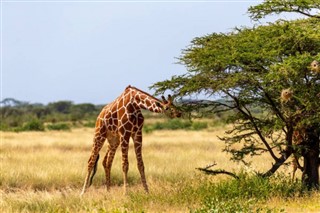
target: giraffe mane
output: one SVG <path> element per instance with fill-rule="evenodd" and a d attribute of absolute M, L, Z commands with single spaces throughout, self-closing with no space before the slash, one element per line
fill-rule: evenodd
<path fill-rule="evenodd" d="M 162 103 L 164 102 L 155 97 L 144 91 L 142 91 L 142 90 L 130 85 L 129 84 L 126 88 L 126 90 L 131 88 L 132 89 L 137 91 L 148 96 L 154 98 L 152 99 L 156 99 L 154 100 L 159 102 Z"/>

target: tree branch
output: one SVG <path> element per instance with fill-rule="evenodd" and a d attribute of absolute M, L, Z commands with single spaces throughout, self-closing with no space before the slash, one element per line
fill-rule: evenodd
<path fill-rule="evenodd" d="M 205 173 L 206 174 L 210 175 L 214 175 L 223 174 L 228 175 L 236 179 L 241 179 L 237 175 L 231 172 L 221 169 L 214 170 L 208 169 L 216 165 L 216 163 L 214 163 L 214 164 L 206 166 L 205 168 L 196 168 L 196 169 L 201 171 Z"/>
<path fill-rule="evenodd" d="M 274 174 L 281 165 L 289 158 L 292 153 L 292 149 L 290 148 L 288 149 L 282 153 L 281 159 L 280 157 L 277 161 L 276 159 L 276 163 L 272 165 L 272 166 L 266 173 L 262 174 L 262 177 L 269 177 Z"/>
<path fill-rule="evenodd" d="M 309 17 L 312 18 L 319 18 L 320 20 L 320 16 L 318 15 L 313 15 L 309 13 L 307 13 L 299 9 L 292 9 L 292 12 L 296 12 Z"/>
<path fill-rule="evenodd" d="M 263 136 L 256 123 L 254 118 L 250 112 L 246 107 L 242 106 L 247 112 L 245 112 L 242 108 L 241 110 L 241 105 L 238 99 L 238 98 L 231 94 L 227 91 L 225 91 L 226 94 L 234 100 L 237 106 L 237 109 L 250 121 L 254 128 L 256 133 L 259 137 L 265 146 L 272 157 L 276 162 L 279 160 L 275 155 L 265 138 Z"/>
<path fill-rule="evenodd" d="M 312 10 L 318 10 L 320 6 L 319 3 L 314 3 L 302 1 L 298 2 L 298 1 L 295 2 L 283 0 L 279 1 L 280 0 L 266 0 L 266 1 L 262 3 L 255 6 L 250 7 L 248 10 L 252 19 L 257 21 L 258 20 L 272 14 L 279 14 L 284 12 L 288 12 L 288 13 L 292 12 L 301 14 L 311 18 L 320 18 L 320 16 L 316 14 L 311 14 L 305 11 Z"/>
<path fill-rule="evenodd" d="M 270 96 L 264 89 L 263 87 L 259 86 L 257 87 L 262 90 L 265 96 L 269 102 L 269 103 L 271 106 L 276 115 L 284 122 L 286 122 L 284 117 L 274 102 Z"/>

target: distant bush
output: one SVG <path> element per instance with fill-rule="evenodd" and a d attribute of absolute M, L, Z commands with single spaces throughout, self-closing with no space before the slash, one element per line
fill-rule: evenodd
<path fill-rule="evenodd" d="M 85 122 L 83 125 L 84 127 L 88 127 L 92 128 L 95 127 L 95 121 L 87 121 L 89 122 Z"/>
<path fill-rule="evenodd" d="M 58 123 L 56 124 L 51 124 L 47 125 L 47 129 L 50 130 L 69 130 L 71 129 L 69 125 L 65 123 Z"/>
<path fill-rule="evenodd" d="M 189 120 L 173 119 L 171 119 L 166 122 L 162 123 L 156 123 L 155 128 L 156 129 L 166 129 L 171 130 L 184 129 L 188 129 L 192 126 L 192 122 Z"/>
<path fill-rule="evenodd" d="M 200 130 L 208 128 L 208 123 L 206 122 L 193 122 L 191 127 L 193 131 L 194 130 Z"/>
<path fill-rule="evenodd" d="M 147 133 L 151 132 L 155 130 L 176 130 L 180 129 L 189 130 L 199 130 L 208 128 L 208 123 L 206 122 L 194 122 L 189 120 L 177 119 L 171 119 L 164 122 L 157 122 L 153 124 L 147 125 L 144 127 L 144 131 Z"/>
<path fill-rule="evenodd" d="M 45 129 L 43 123 L 36 119 L 34 119 L 30 121 L 22 125 L 24 126 L 20 127 L 18 127 L 14 130 L 19 131 L 44 131 Z"/>
<path fill-rule="evenodd" d="M 44 131 L 44 123 L 69 123 L 70 126 L 71 127 L 78 127 L 70 124 L 72 122 L 81 126 L 81 122 L 90 122 L 95 119 L 97 115 L 103 106 L 86 103 L 82 104 L 75 104 L 70 101 L 61 101 L 50 103 L 46 105 L 40 104 L 32 104 L 12 99 L 7 99 L 0 101 L 0 111 L 1 121 L 0 126 L 0 130 L 5 131 Z M 68 127 L 59 125 L 57 126 L 48 127 L 51 129 L 65 129 Z"/>
<path fill-rule="evenodd" d="M 10 129 L 7 124 L 6 124 L 1 121 L 0 122 L 0 131 L 6 131 Z"/>

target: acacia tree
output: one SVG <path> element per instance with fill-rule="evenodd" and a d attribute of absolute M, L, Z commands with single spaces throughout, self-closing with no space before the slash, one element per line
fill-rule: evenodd
<path fill-rule="evenodd" d="M 319 15 L 320 5 L 318 0 L 268 0 L 259 5 L 249 8 L 249 13 L 253 19 L 259 19 L 271 13 L 290 12 L 298 12 L 309 17 L 300 20 L 290 21 L 280 20 L 265 26 L 258 26 L 251 28 L 237 28 L 228 33 L 214 33 L 193 39 L 190 46 L 183 50 L 179 60 L 187 69 L 186 73 L 161 82 L 156 83 L 152 86 L 158 94 L 169 90 L 177 96 L 182 98 L 195 94 L 206 94 L 207 100 L 184 103 L 186 109 L 196 110 L 201 108 L 213 113 L 223 110 L 231 112 L 228 121 L 234 125 L 225 137 L 219 138 L 226 143 L 225 151 L 231 153 L 233 160 L 244 162 L 246 155 L 257 156 L 265 152 L 269 153 L 274 162 L 269 170 L 262 173 L 266 177 L 270 176 L 294 153 L 300 153 L 304 159 L 302 181 L 309 188 L 315 187 L 319 189 L 319 173 L 320 109 L 320 20 Z M 294 144 L 294 135 L 297 131 L 302 136 L 302 142 L 298 145 Z M 226 102 L 216 101 L 213 97 L 218 96 L 224 98 Z M 232 145 L 241 142 L 242 147 Z M 261 109 L 263 113 L 257 113 L 257 108 Z"/>

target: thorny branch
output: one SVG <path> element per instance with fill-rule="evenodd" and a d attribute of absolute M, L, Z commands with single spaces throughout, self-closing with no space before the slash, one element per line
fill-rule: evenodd
<path fill-rule="evenodd" d="M 212 170 L 210 168 L 218 164 L 214 163 L 210 165 L 209 165 L 204 168 L 195 168 L 197 169 L 205 173 L 205 174 L 212 175 L 225 174 L 231 176 L 236 179 L 241 179 L 237 175 L 233 173 L 222 169 Z"/>

